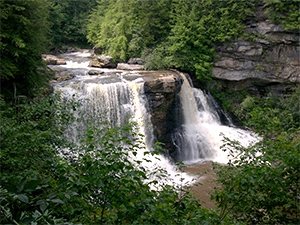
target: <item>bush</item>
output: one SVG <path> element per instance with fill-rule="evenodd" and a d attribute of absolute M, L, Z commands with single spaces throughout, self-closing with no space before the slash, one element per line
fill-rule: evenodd
<path fill-rule="evenodd" d="M 300 130 L 298 125 L 294 121 L 289 109 L 285 108 L 278 108 L 281 101 L 271 98 L 254 102 L 251 97 L 247 97 L 242 104 L 242 109 L 247 109 L 245 119 L 246 117 L 245 125 L 252 127 L 258 131 L 264 140 L 249 148 L 244 148 L 237 143 L 227 139 L 224 149 L 233 155 L 233 159 L 226 165 L 213 164 L 216 172 L 221 189 L 216 189 L 212 198 L 217 201 L 221 212 L 219 219 L 228 214 L 234 221 L 250 224 L 297 224 L 299 217 L 299 182 L 300 178 L 299 174 L 300 162 L 299 152 L 300 140 Z M 291 100 L 296 105 L 299 103 L 293 101 L 297 94 L 293 94 L 284 100 L 285 105 L 289 105 Z"/>
<path fill-rule="evenodd" d="M 1 205 L 0 212 L 1 224 L 8 224 L 129 224 L 193 224 L 200 222 L 211 224 L 216 221 L 215 212 L 201 208 L 199 201 L 192 197 L 184 183 L 179 187 L 168 185 L 162 181 L 168 176 L 161 168 L 149 171 L 143 166 L 142 161 L 150 162 L 149 155 L 159 154 L 155 152 L 145 152 L 142 159 L 138 160 L 134 156 L 144 151 L 144 145 L 135 129 L 135 124 L 128 123 L 122 127 L 110 127 L 108 122 L 104 121 L 101 117 L 89 116 L 80 110 L 79 103 L 66 101 L 58 96 L 51 97 L 18 105 L 9 106 L 2 99 L 1 118 L 2 125 L 1 134 L 1 157 L 2 161 L 0 199 Z M 72 130 L 72 135 L 76 135 L 76 142 L 70 143 L 68 129 Z M 154 189 L 155 185 L 159 189 Z"/>

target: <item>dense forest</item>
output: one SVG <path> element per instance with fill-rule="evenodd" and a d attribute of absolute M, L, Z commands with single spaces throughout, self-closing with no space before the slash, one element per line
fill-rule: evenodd
<path fill-rule="evenodd" d="M 224 151 L 239 151 L 239 157 L 225 165 L 214 164 L 218 185 L 211 196 L 218 206 L 215 211 L 201 207 L 200 200 L 195 198 L 183 181 L 180 187 L 164 184 L 165 171 L 161 169 L 152 172 L 152 180 L 139 161 L 132 162 L 128 157 L 145 146 L 139 142 L 133 124 L 123 127 L 98 130 L 96 124 L 91 124 L 91 118 L 80 117 L 80 102 L 74 101 L 63 102 L 58 94 L 49 94 L 49 83 L 52 73 L 42 60 L 42 53 L 63 51 L 68 46 L 91 48 L 95 46 L 104 53 L 112 56 L 116 62 L 123 62 L 132 57 L 141 57 L 147 69 L 176 69 L 188 73 L 201 83 L 209 83 L 213 76 L 211 70 L 216 57 L 214 47 L 218 44 L 231 44 L 235 39 L 252 40 L 258 37 L 246 32 L 246 20 L 252 17 L 257 6 L 263 6 L 270 20 L 291 31 L 300 29 L 299 0 L 189 0 L 36 0 L 0 0 L 1 11 L 0 16 L 1 86 L 0 107 L 1 134 L 0 223 L 5 224 L 296 224 L 300 222 L 299 207 L 300 159 L 299 155 L 300 141 L 300 87 L 296 88 L 280 98 L 271 95 L 263 96 L 244 95 L 232 111 L 241 124 L 256 131 L 263 139 L 253 147 L 245 148 L 225 137 Z M 79 120 L 88 125 L 77 145 L 65 137 L 69 126 Z M 76 154 L 72 157 L 62 156 L 60 148 Z M 232 108 L 233 104 L 223 100 L 223 107 Z M 155 151 L 146 154 L 159 154 Z M 153 184 L 160 188 L 152 189 Z"/>

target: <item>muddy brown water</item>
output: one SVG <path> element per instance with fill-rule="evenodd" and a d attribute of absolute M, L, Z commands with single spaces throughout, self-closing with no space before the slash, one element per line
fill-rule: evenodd
<path fill-rule="evenodd" d="M 198 178 L 196 182 L 197 186 L 196 185 L 192 186 L 190 190 L 191 190 L 192 194 L 194 194 L 196 198 L 200 200 L 202 206 L 208 209 L 215 209 L 216 205 L 214 201 L 210 200 L 210 193 L 216 185 L 216 179 L 215 174 L 213 171 L 212 163 L 210 162 L 204 162 L 199 164 L 188 166 L 182 169 L 185 172 Z"/>

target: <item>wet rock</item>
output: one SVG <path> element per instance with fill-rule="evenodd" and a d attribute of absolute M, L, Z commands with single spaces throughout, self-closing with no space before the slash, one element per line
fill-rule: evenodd
<path fill-rule="evenodd" d="M 114 62 L 112 57 L 108 55 L 101 55 L 96 57 L 95 57 L 92 62 L 90 62 L 89 66 L 91 67 L 108 68 L 116 68 L 117 66 L 118 65 Z"/>
<path fill-rule="evenodd" d="M 157 140 L 158 141 L 164 143 L 163 147 L 169 151 L 168 153 L 171 155 L 176 151 L 176 147 L 172 140 L 172 136 L 178 124 L 176 124 L 179 107 L 179 103 L 178 94 L 180 92 L 183 81 L 182 77 L 176 72 L 168 71 L 156 71 L 157 75 L 145 80 L 144 87 L 144 91 L 147 97 L 151 115 L 151 121 L 153 125 L 153 133 Z M 144 76 L 147 77 L 151 74 L 145 70 Z"/>
<path fill-rule="evenodd" d="M 143 70 L 144 68 L 144 66 L 143 65 L 135 64 L 119 63 L 117 65 L 117 69 L 126 70 Z"/>
<path fill-rule="evenodd" d="M 104 73 L 104 71 L 98 70 L 89 70 L 88 73 L 88 75 L 99 75 Z"/>
<path fill-rule="evenodd" d="M 45 65 L 65 65 L 66 63 L 67 62 L 63 59 L 56 57 L 58 56 L 53 55 L 43 54 L 42 57 L 43 61 L 47 64 Z"/>
<path fill-rule="evenodd" d="M 52 81 L 49 83 L 54 83 L 63 81 L 71 79 L 75 77 L 75 74 L 65 71 L 63 72 L 56 72 L 54 76 Z"/>

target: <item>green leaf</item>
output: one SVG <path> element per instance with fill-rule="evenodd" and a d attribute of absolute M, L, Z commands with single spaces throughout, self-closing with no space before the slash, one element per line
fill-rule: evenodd
<path fill-rule="evenodd" d="M 41 211 L 44 212 L 47 208 L 49 204 L 48 201 L 47 203 L 45 199 L 41 200 L 40 200 L 35 204 L 39 205 Z"/>
<path fill-rule="evenodd" d="M 24 194 L 19 194 L 21 195 L 17 195 L 17 198 L 21 201 L 25 203 L 29 204 L 29 200 L 27 196 Z"/>
<path fill-rule="evenodd" d="M 62 200 L 58 199 L 51 199 L 50 201 L 54 203 L 64 204 L 64 202 Z"/>

